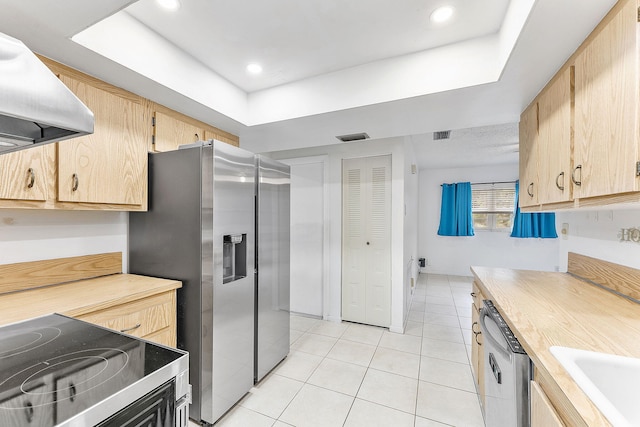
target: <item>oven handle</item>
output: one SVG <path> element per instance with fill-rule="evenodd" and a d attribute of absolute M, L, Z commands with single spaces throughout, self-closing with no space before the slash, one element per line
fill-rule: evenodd
<path fill-rule="evenodd" d="M 491 343 L 492 347 L 506 359 L 510 359 L 510 353 L 509 349 L 502 346 L 501 343 L 496 340 L 487 329 L 485 321 L 485 317 L 489 316 L 487 311 L 484 307 L 480 309 L 479 321 L 480 325 L 483 336 L 483 338 Z"/>

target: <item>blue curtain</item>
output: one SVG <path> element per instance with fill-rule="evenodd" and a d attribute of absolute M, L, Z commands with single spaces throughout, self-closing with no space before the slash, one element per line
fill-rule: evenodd
<path fill-rule="evenodd" d="M 519 182 L 516 180 L 515 205 L 516 206 L 511 237 L 522 238 L 557 238 L 555 219 L 555 213 L 524 213 L 520 212 L 519 203 Z"/>
<path fill-rule="evenodd" d="M 438 231 L 438 235 L 447 236 L 474 236 L 472 213 L 472 203 L 471 186 L 470 182 L 462 182 L 464 183 L 442 184 L 442 198 L 440 224 Z"/>

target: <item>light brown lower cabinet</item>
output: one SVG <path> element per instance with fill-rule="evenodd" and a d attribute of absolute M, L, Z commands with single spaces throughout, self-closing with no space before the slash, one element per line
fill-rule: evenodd
<path fill-rule="evenodd" d="M 79 316 L 76 318 L 111 329 L 122 332 L 167 346 L 176 347 L 176 291 L 170 291 L 164 293 L 106 308 Z"/>
<path fill-rule="evenodd" d="M 536 381 L 530 381 L 530 405 L 531 427 L 564 427 L 565 425 L 560 418 L 545 393 Z"/>
<path fill-rule="evenodd" d="M 473 299 L 472 310 L 472 350 L 471 354 L 472 358 L 472 370 L 476 387 L 482 404 L 484 405 L 485 394 L 484 391 L 484 359 L 483 338 L 480 330 L 479 319 L 480 310 L 484 297 L 476 283 L 474 283 L 471 295 Z"/>

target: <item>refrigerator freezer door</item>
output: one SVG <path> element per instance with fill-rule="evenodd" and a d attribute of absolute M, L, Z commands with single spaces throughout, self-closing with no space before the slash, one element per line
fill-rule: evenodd
<path fill-rule="evenodd" d="M 257 242 L 257 262 L 258 266 L 257 279 L 256 342 L 256 357 L 255 372 L 256 382 L 260 380 L 282 360 L 289 354 L 290 268 L 290 230 L 290 166 L 258 155 Z"/>

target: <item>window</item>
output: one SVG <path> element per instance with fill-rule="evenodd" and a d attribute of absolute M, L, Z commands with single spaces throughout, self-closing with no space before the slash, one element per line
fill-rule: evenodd
<path fill-rule="evenodd" d="M 508 183 L 472 184 L 472 211 L 474 230 L 498 231 L 510 231 L 512 226 L 513 217 L 515 206 L 515 182 Z"/>

